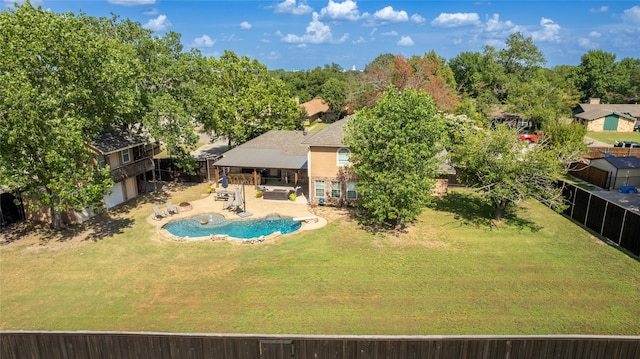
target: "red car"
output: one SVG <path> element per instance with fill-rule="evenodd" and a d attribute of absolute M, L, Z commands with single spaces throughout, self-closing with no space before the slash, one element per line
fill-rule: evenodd
<path fill-rule="evenodd" d="M 536 132 L 523 132 L 519 134 L 519 140 L 527 141 L 530 143 L 537 142 L 539 138 L 539 134 Z"/>

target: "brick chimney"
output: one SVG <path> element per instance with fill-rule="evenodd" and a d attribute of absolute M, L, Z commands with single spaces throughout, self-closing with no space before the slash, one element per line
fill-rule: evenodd
<path fill-rule="evenodd" d="M 600 104 L 600 98 L 589 98 L 588 100 L 588 104 Z"/>

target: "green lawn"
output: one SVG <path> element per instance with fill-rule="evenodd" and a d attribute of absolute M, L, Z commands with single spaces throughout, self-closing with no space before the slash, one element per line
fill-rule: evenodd
<path fill-rule="evenodd" d="M 149 224 L 145 221 L 154 200 L 143 200 L 112 215 L 112 220 L 124 227 L 120 233 L 93 242 L 71 245 L 55 242 L 44 245 L 17 242 L 0 248 L 0 329 L 168 331 L 174 332 L 329 334 L 595 334 L 640 335 L 640 262 L 598 240 L 566 218 L 537 203 L 528 203 L 499 227 L 491 229 L 486 218 L 490 210 L 468 192 L 454 191 L 435 208 L 426 210 L 415 226 L 399 236 L 372 234 L 363 230 L 354 220 L 340 219 L 321 229 L 282 237 L 271 243 L 252 245 L 235 245 L 225 242 L 176 243 L 156 239 Z M 205 185 L 172 198 L 175 202 L 201 195 Z"/>
<path fill-rule="evenodd" d="M 588 132 L 587 137 L 613 145 L 617 141 L 631 141 L 640 142 L 640 132 L 614 132 L 608 131 L 606 132 Z"/>

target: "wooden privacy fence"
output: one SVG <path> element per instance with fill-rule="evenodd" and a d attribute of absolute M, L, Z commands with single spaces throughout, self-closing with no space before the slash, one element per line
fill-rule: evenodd
<path fill-rule="evenodd" d="M 577 222 L 604 237 L 609 239 L 612 243 L 628 251 L 636 256 L 640 256 L 640 214 L 636 212 L 629 210 L 613 202 L 607 200 L 577 186 L 561 181 L 559 182 L 563 189 L 563 195 L 565 202 L 569 207 L 563 212 Z"/>
<path fill-rule="evenodd" d="M 571 175 L 578 178 L 602 188 L 607 188 L 607 180 L 609 175 L 608 171 L 602 169 L 596 168 L 581 162 L 576 162 L 571 164 L 570 168 L 572 168 L 567 172 Z"/>
<path fill-rule="evenodd" d="M 637 359 L 640 355 L 640 336 L 584 336 L 574 335 L 526 336 L 308 336 L 262 335 L 190 334 L 112 332 L 0 332 L 0 358 L 7 359 L 38 358 L 57 359 L 77 358 L 90 359 L 113 358 L 158 359 L 206 358 L 225 359 L 243 359 L 340 358 L 433 358 L 548 358 Z"/>
<path fill-rule="evenodd" d="M 586 157 L 593 158 L 601 158 L 605 156 L 604 153 L 608 153 L 617 157 L 627 156 L 631 156 L 640 157 L 640 148 L 608 147 L 597 147 L 588 147 L 588 153 Z"/>

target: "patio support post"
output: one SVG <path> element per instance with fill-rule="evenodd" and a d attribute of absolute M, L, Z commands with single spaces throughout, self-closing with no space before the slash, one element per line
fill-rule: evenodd
<path fill-rule="evenodd" d="M 214 177 L 215 182 L 216 186 L 216 189 L 219 185 L 219 181 L 218 183 L 219 177 L 219 167 L 217 166 L 215 166 Z"/>
<path fill-rule="evenodd" d="M 257 175 L 257 171 L 255 167 L 253 171 L 254 188 L 257 189 L 258 184 Z"/>
<path fill-rule="evenodd" d="M 298 184 L 298 170 L 296 170 L 294 174 L 294 185 L 297 186 Z"/>

